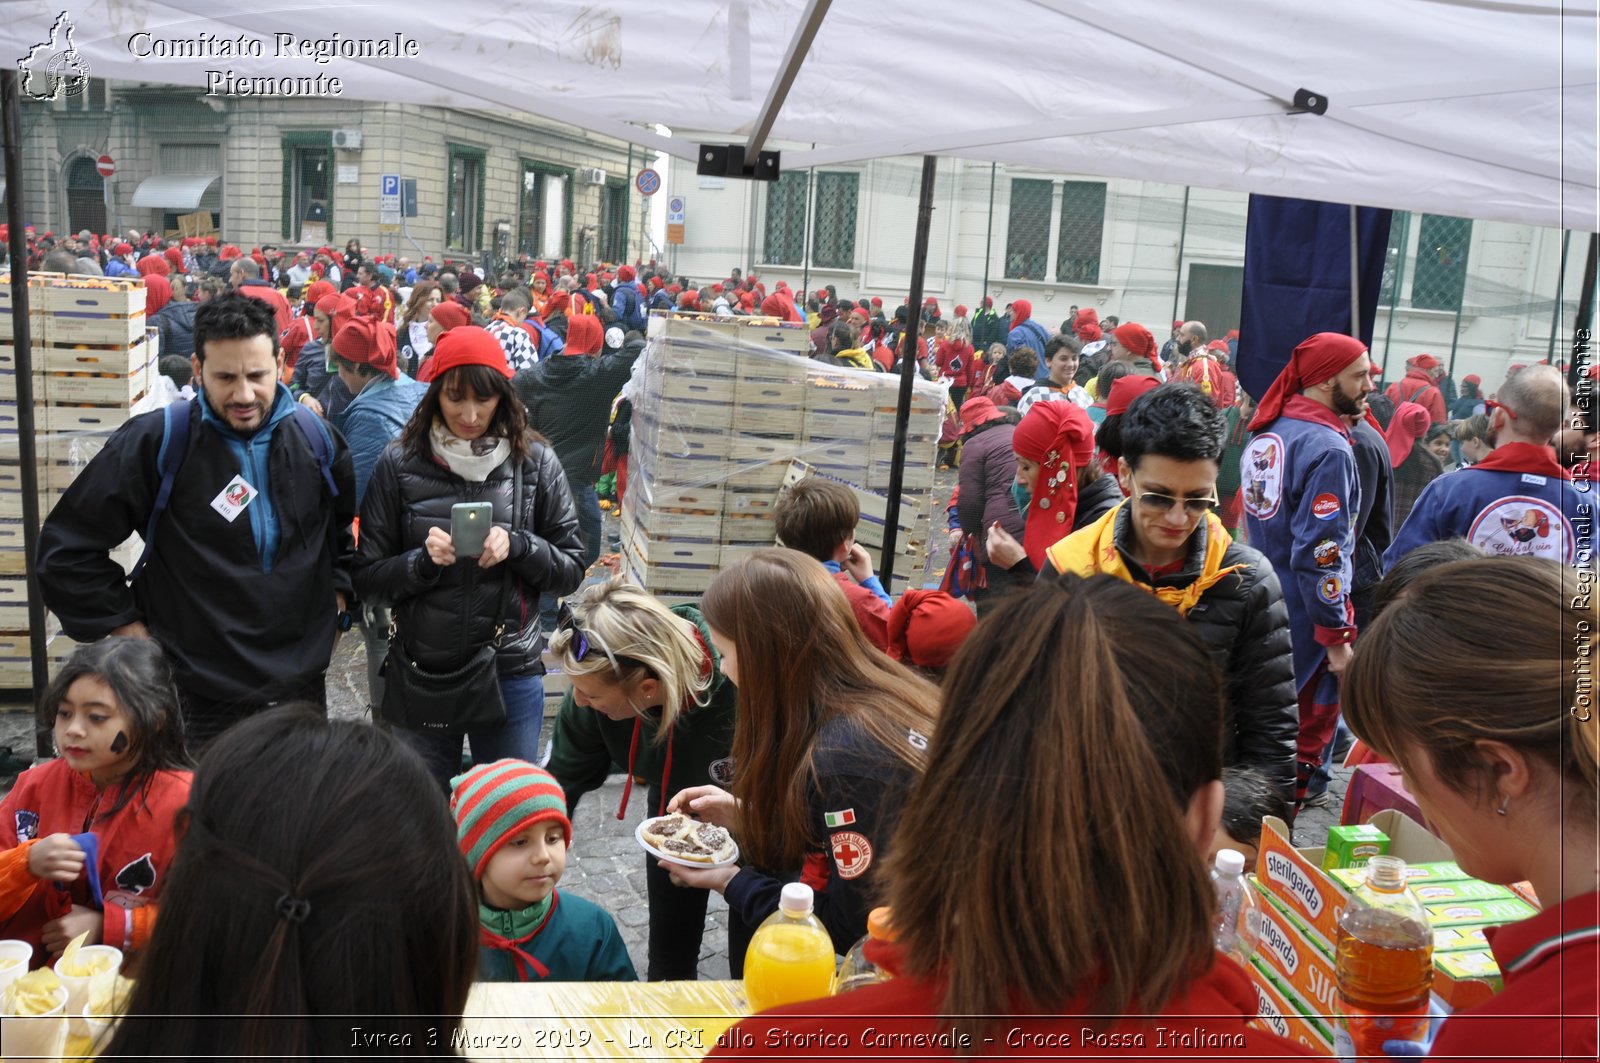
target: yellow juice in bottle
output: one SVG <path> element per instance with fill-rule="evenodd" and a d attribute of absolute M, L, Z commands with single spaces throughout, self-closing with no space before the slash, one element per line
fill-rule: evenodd
<path fill-rule="evenodd" d="M 744 987 L 747 1000 L 753 1012 L 791 1003 L 828 996 L 832 989 L 835 966 L 835 953 L 830 935 L 812 913 L 813 891 L 803 883 L 789 883 L 783 887 L 779 910 L 766 919 L 752 937 L 745 956 Z"/>

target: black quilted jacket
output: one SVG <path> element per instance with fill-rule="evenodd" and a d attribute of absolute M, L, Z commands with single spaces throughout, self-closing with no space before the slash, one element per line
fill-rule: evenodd
<path fill-rule="evenodd" d="M 442 569 L 422 549 L 430 526 L 449 531 L 452 506 L 458 502 L 490 501 L 494 507 L 494 525 L 512 528 L 513 467 L 508 459 L 482 484 L 466 481 L 429 456 L 411 458 L 394 442 L 380 456 L 363 500 L 354 582 L 362 602 L 393 607 L 407 652 L 425 669 L 442 672 L 463 666 L 479 648 L 493 640 L 503 567 L 509 564 L 512 577 L 498 662 L 501 675 L 542 674 L 539 594 L 565 595 L 578 587 L 584 574 L 578 521 L 565 477 L 552 449 L 537 443 L 524 463 L 522 511 L 513 531 L 509 560 L 498 566 L 482 570 L 475 559 L 462 559 Z"/>

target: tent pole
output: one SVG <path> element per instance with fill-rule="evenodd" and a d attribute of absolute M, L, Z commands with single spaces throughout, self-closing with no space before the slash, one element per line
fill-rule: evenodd
<path fill-rule="evenodd" d="M 1351 317 L 1350 336 L 1360 338 L 1360 307 L 1359 290 L 1360 280 L 1358 220 L 1358 209 L 1353 203 L 1349 208 L 1350 258 L 1351 290 Z"/>
<path fill-rule="evenodd" d="M 1459 339 L 1460 326 L 1465 293 L 1463 288 L 1455 314 L 1452 332 L 1452 342 L 1447 369 L 1447 374 L 1453 381 L 1456 362 Z"/>
<path fill-rule="evenodd" d="M 989 196 L 988 221 L 985 246 L 983 287 L 980 295 L 980 299 L 974 313 L 984 308 L 982 299 L 988 296 L 989 273 L 994 214 L 994 200 L 995 196 L 997 163 L 992 162 Z M 981 358 L 983 352 L 977 352 Z"/>
<path fill-rule="evenodd" d="M 892 463 L 886 508 L 881 579 L 891 596 L 906 457 L 910 407 L 917 364 L 917 354 L 922 343 L 921 312 L 936 174 L 937 158 L 926 154 L 923 158 L 922 177 L 908 303 L 908 327 L 902 340 L 900 384 Z"/>
<path fill-rule="evenodd" d="M 802 235 L 802 261 L 803 275 L 801 291 L 801 298 L 798 308 L 801 314 L 805 314 L 805 301 L 810 297 L 809 272 L 811 260 L 811 233 L 815 225 L 816 201 L 816 171 L 813 166 L 808 172 L 806 227 Z"/>
<path fill-rule="evenodd" d="M 748 164 L 754 164 L 770 133 L 776 118 L 814 40 L 832 0 L 809 0 L 778 73 L 752 129 L 745 151 L 745 158 Z"/>
<path fill-rule="evenodd" d="M 4 167 L 8 191 L 7 206 L 16 402 L 18 430 L 18 457 L 22 497 L 31 673 L 34 692 L 43 692 L 49 680 L 46 652 L 45 611 L 37 575 L 37 561 L 40 518 L 27 271 L 27 253 L 23 201 L 25 195 L 21 152 L 19 73 L 16 69 L 0 71 L 0 106 L 3 110 L 4 136 Z M 36 753 L 42 758 L 51 755 L 49 732 L 35 729 Z"/>
<path fill-rule="evenodd" d="M 1567 266 L 1570 246 L 1571 230 L 1566 230 L 1563 235 L 1556 289 L 1551 321 L 1550 336 L 1546 361 L 1554 365 L 1554 352 L 1560 324 L 1560 314 L 1564 292 L 1564 282 Z"/>
<path fill-rule="evenodd" d="M 1175 279 L 1173 307 L 1171 319 L 1175 320 L 1179 318 L 1179 302 L 1182 285 L 1182 266 L 1186 237 L 1187 215 L 1191 188 L 1186 185 L 1184 191 L 1179 242 L 1177 252 L 1176 275 Z"/>
<path fill-rule="evenodd" d="M 1401 238 L 1399 242 L 1399 250 L 1391 292 L 1391 301 L 1386 328 L 1383 362 L 1379 367 L 1385 371 L 1401 285 L 1409 227 L 1410 212 L 1404 212 L 1401 217 Z"/>

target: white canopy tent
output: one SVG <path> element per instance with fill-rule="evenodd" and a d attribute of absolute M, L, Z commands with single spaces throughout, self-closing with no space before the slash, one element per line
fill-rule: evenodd
<path fill-rule="evenodd" d="M 344 97 L 535 113 L 692 159 L 698 145 L 658 134 L 654 126 L 721 130 L 738 144 L 767 116 L 772 137 L 820 146 L 784 156 L 784 169 L 901 154 L 953 155 L 1064 172 L 1124 177 L 1594 231 L 1597 223 L 1596 5 L 1546 0 L 1351 0 L 1317 6 L 1274 0 L 1231 0 L 1224 6 L 1160 0 L 700 0 L 655 5 L 591 0 L 409 2 L 242 11 L 205 0 L 80 0 L 72 8 L 73 44 L 92 75 L 207 87 L 209 70 L 244 78 L 340 78 Z M 50 38 L 61 0 L 14 0 L 5 6 L 16 55 Z M 415 56 L 315 59 L 279 47 L 307 40 L 415 44 Z M 786 94 L 772 90 L 792 40 L 818 7 L 821 26 Z M 1317 96 L 1326 113 L 1290 113 L 1298 89 Z M 260 42 L 260 57 L 224 52 L 241 37 Z"/>

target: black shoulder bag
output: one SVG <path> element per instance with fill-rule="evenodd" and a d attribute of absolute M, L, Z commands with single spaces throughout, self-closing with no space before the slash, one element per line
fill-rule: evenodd
<path fill-rule="evenodd" d="M 386 682 L 381 708 L 384 719 L 393 726 L 429 733 L 451 735 L 498 728 L 506 721 L 506 710 L 498 680 L 497 651 L 503 637 L 512 575 L 509 555 L 503 569 L 494 637 L 461 668 L 443 673 L 425 670 L 407 656 L 395 619 L 389 626 L 388 653 L 381 670 Z M 515 467 L 511 529 L 514 533 L 520 520 L 523 485 L 522 464 L 519 460 Z"/>

